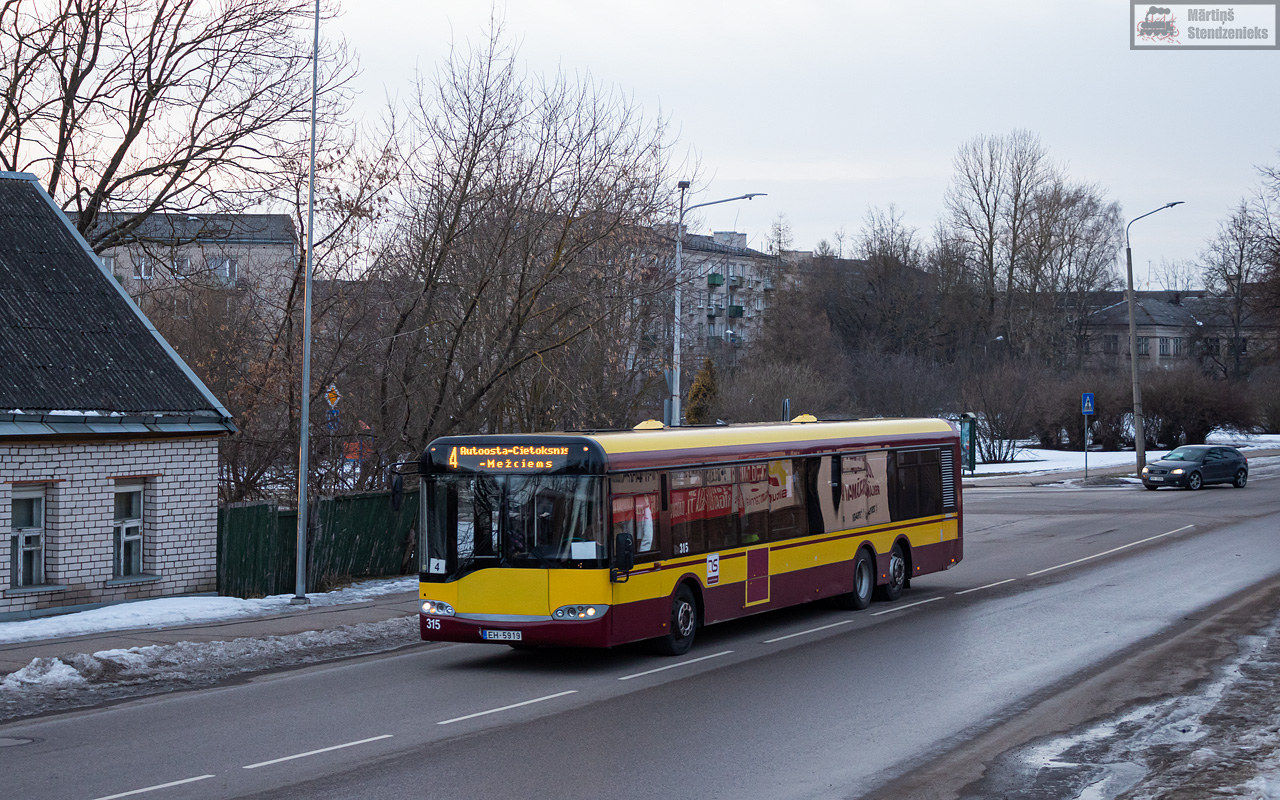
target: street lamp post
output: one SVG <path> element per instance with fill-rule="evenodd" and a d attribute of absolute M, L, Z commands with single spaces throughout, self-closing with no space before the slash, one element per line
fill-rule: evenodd
<path fill-rule="evenodd" d="M 1130 352 L 1132 385 L 1136 464 L 1137 475 L 1141 477 L 1142 470 L 1145 466 L 1145 444 L 1141 398 L 1141 387 L 1139 376 L 1135 309 L 1136 305 L 1130 244 L 1129 239 L 1129 228 L 1134 222 L 1158 212 L 1183 203 L 1185 201 L 1174 201 L 1133 219 L 1126 226 L 1126 257 Z"/>
<path fill-rule="evenodd" d="M 683 278 L 682 267 L 683 218 L 687 212 L 697 208 L 741 200 L 749 200 L 757 196 L 765 196 L 767 193 L 748 193 L 740 196 L 697 204 L 685 208 L 684 203 L 685 191 L 691 187 L 690 181 L 681 180 L 677 183 L 680 193 L 678 222 L 676 234 L 675 296 L 674 305 L 673 344 L 673 363 L 671 389 L 671 426 L 680 426 L 681 338 L 680 334 Z"/>

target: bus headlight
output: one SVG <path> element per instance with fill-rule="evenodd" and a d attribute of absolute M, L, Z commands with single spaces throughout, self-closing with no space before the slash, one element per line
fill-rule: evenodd
<path fill-rule="evenodd" d="M 455 616 L 455 609 L 450 605 L 441 601 L 429 600 L 424 600 L 421 604 L 421 611 L 425 614 L 439 616 Z"/>
<path fill-rule="evenodd" d="M 607 609 L 607 606 L 593 605 L 570 605 L 556 609 L 552 615 L 555 620 L 569 620 L 580 621 L 600 618 Z"/>

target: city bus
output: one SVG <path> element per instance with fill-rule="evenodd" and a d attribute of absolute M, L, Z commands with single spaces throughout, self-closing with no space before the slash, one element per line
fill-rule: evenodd
<path fill-rule="evenodd" d="M 648 639 L 673 656 L 689 651 L 698 627 L 827 597 L 854 611 L 866 607 L 875 596 L 894 601 L 915 577 L 951 568 L 962 559 L 963 544 L 958 431 L 942 419 L 876 419 L 822 422 L 806 415 L 784 423 L 671 428 L 652 420 L 627 431 L 442 437 L 428 445 L 420 460 L 420 632 L 423 640 L 605 648 Z"/>

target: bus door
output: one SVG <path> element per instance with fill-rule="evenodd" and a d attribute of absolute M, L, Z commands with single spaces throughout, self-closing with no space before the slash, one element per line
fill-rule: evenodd
<path fill-rule="evenodd" d="M 769 488 L 768 465 L 761 463 L 737 467 L 735 507 L 739 516 L 740 542 L 750 548 L 746 552 L 746 579 L 744 587 L 743 608 L 769 601 L 770 596 L 769 559 Z"/>
<path fill-rule="evenodd" d="M 744 607 L 767 602 L 770 598 L 769 553 L 769 544 L 758 547 L 747 551 L 747 576 Z"/>

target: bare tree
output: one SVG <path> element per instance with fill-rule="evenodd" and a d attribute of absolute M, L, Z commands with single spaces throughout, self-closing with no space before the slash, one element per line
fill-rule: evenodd
<path fill-rule="evenodd" d="M 1229 338 L 1226 357 L 1230 362 L 1223 365 L 1228 376 L 1239 379 L 1242 375 L 1242 357 L 1245 346 L 1243 332 L 1253 315 L 1255 300 L 1253 293 L 1266 268 L 1263 229 L 1254 211 L 1247 202 L 1241 201 L 1226 220 L 1221 223 L 1215 237 L 1208 243 L 1203 255 L 1205 286 L 1224 297 Z"/>
<path fill-rule="evenodd" d="M 98 252 L 127 242 L 147 216 L 159 211 L 237 210 L 255 202 L 280 184 L 280 159 L 304 139 L 310 104 L 312 4 L 298 0 L 58 0 L 3 0 L 0 17 L 0 169 L 37 173 Z M 336 113 L 353 64 L 341 44 L 329 44 L 322 56 L 320 91 L 326 117 Z"/>
<path fill-rule="evenodd" d="M 647 326 L 646 302 L 668 288 L 673 276 L 664 273 L 645 234 L 670 213 L 664 123 L 645 121 L 631 102 L 585 81 L 522 79 L 498 29 L 482 47 L 456 51 L 432 82 L 420 80 L 415 100 L 405 113 L 406 178 L 397 201 L 395 235 L 370 277 L 389 283 L 393 300 L 378 356 L 377 407 L 380 427 L 408 451 L 443 433 L 461 430 L 510 430 L 545 421 L 593 417 L 592 408 L 567 409 L 553 399 L 573 385 L 584 399 L 589 393 L 555 365 L 588 363 L 567 355 L 576 343 L 611 348 L 606 380 L 648 380 L 629 341 L 603 342 L 598 332 L 611 329 L 631 335 Z"/>
<path fill-rule="evenodd" d="M 1014 335 L 1014 292 L 1019 270 L 1026 268 L 1027 251 L 1034 236 L 1036 199 L 1060 172 L 1049 162 L 1047 151 L 1036 136 L 1028 131 L 1017 130 L 1007 136 L 979 136 L 961 145 L 954 160 L 955 175 L 946 196 L 949 223 L 954 235 L 965 243 L 965 249 L 971 260 L 969 271 L 980 289 L 984 306 L 982 325 L 990 330 L 997 330 L 1011 341 Z"/>

